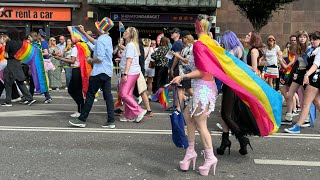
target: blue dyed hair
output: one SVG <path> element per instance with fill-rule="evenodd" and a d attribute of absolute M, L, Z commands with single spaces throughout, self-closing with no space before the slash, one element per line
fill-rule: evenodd
<path fill-rule="evenodd" d="M 242 61 L 246 62 L 246 56 L 243 45 L 241 43 L 237 37 L 233 32 L 228 30 L 223 33 L 221 41 L 224 46 L 224 48 L 228 51 L 234 50 L 232 51 L 235 52 L 238 46 L 241 48 L 242 52 Z"/>

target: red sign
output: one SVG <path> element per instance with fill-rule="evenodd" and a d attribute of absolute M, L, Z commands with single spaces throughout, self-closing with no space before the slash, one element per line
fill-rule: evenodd
<path fill-rule="evenodd" d="M 41 21 L 71 21 L 71 9 L 69 8 L 55 8 L 49 7 L 51 8 L 39 7 L 0 7 L 0 20 L 20 20 Z"/>

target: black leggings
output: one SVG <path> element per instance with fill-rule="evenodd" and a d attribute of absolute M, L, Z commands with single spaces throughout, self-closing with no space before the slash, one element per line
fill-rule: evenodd
<path fill-rule="evenodd" d="M 78 112 L 81 113 L 81 110 L 84 104 L 83 90 L 82 85 L 82 81 L 80 68 L 72 68 L 72 73 L 70 82 L 68 88 L 68 92 L 75 102 L 77 103 L 78 107 Z"/>
<path fill-rule="evenodd" d="M 152 88 L 153 93 L 154 93 L 161 87 L 168 83 L 168 67 L 162 67 L 156 66 L 155 69 L 155 75 L 153 79 Z"/>

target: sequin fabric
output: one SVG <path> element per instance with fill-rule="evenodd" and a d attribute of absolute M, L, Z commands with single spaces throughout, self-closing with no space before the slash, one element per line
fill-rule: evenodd
<path fill-rule="evenodd" d="M 212 111 L 214 111 L 216 99 L 217 99 L 218 91 L 214 80 L 212 81 L 206 81 L 199 79 L 194 79 L 192 82 L 192 87 L 194 91 L 194 93 L 191 99 L 189 104 L 190 106 L 191 117 L 194 116 L 199 116 L 206 110 L 207 104 L 209 108 L 206 114 L 208 117 Z M 201 105 L 201 112 L 197 113 L 195 113 L 199 105 L 200 107 Z"/>

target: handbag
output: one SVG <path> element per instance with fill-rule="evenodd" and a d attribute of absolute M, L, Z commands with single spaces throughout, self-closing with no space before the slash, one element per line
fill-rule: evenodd
<path fill-rule="evenodd" d="M 176 107 L 175 107 L 173 111 L 170 115 L 171 124 L 172 126 L 172 139 L 174 143 L 177 147 L 187 149 L 188 145 L 188 138 L 186 134 L 186 125 L 184 117 L 182 112 L 179 112 Z M 178 94 L 178 90 L 176 86 L 175 89 L 175 96 L 178 96 L 179 105 L 181 110 L 182 110 Z M 175 99 L 173 103 L 175 104 Z"/>

